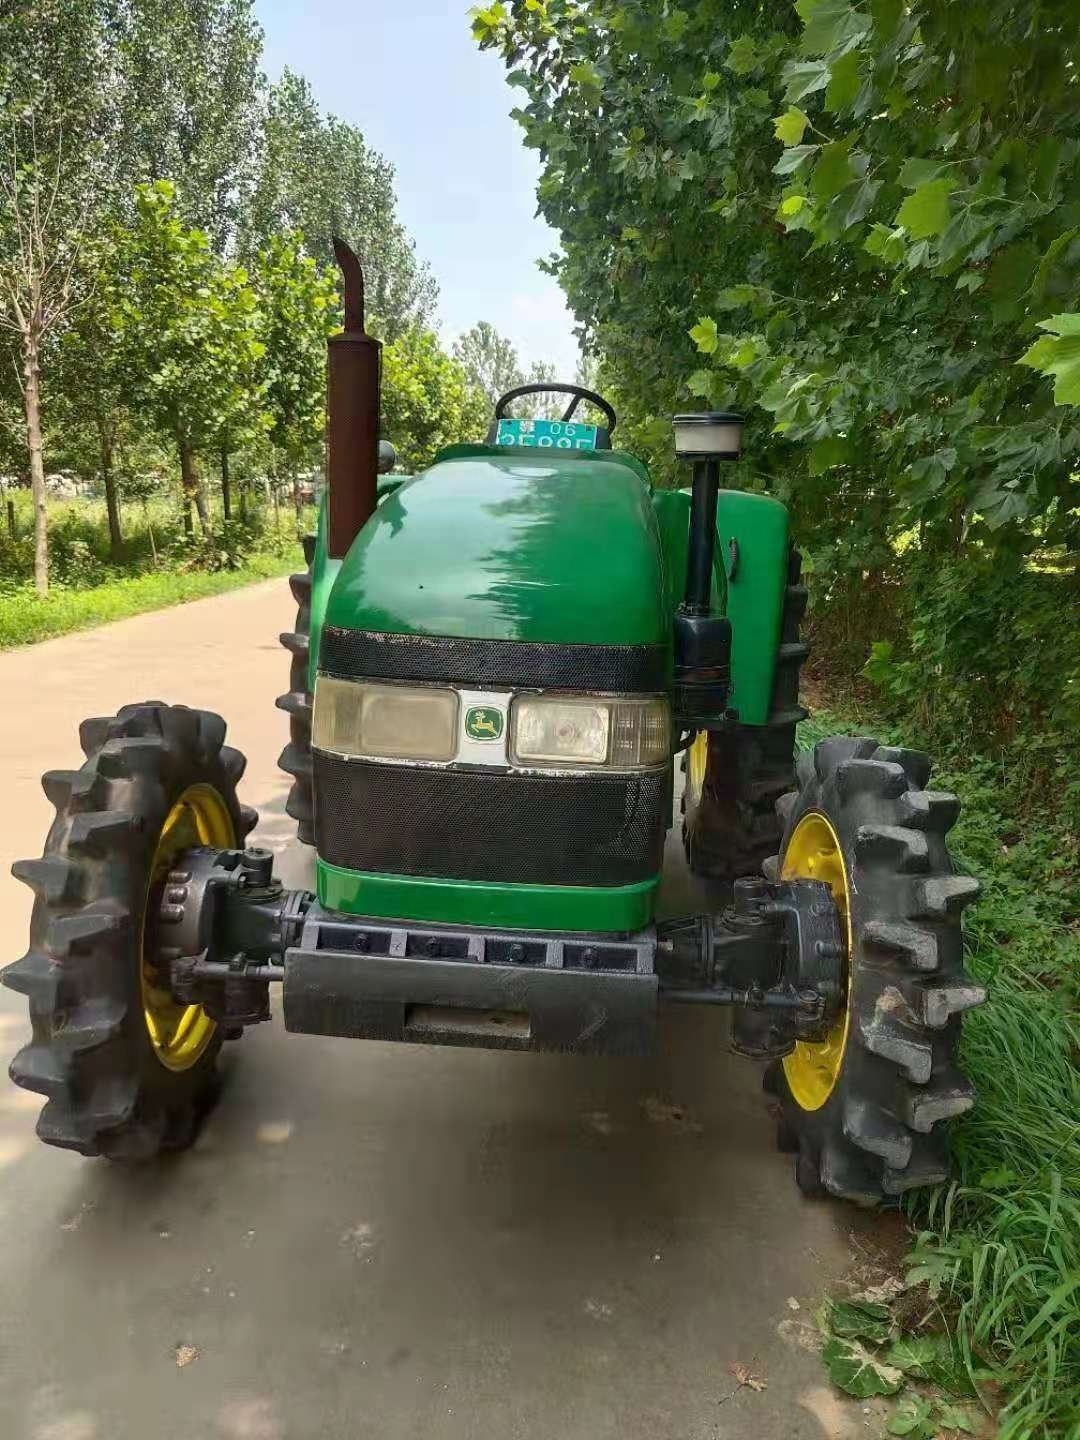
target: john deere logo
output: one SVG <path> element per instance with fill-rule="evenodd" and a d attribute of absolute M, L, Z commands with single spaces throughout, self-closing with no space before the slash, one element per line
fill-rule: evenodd
<path fill-rule="evenodd" d="M 473 741 L 496 741 L 502 737 L 504 726 L 504 716 L 500 710 L 488 707 L 472 707 L 467 711 L 465 719 L 465 734 Z"/>

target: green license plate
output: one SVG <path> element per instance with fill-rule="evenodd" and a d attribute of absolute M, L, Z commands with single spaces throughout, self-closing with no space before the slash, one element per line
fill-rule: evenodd
<path fill-rule="evenodd" d="M 596 450 L 598 426 L 543 419 L 501 419 L 498 424 L 496 445 L 508 447 L 586 451 Z"/>

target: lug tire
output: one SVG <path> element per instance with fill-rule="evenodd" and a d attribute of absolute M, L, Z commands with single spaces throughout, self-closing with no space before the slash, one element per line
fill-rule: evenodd
<path fill-rule="evenodd" d="M 729 882 L 744 876 L 759 874 L 766 858 L 777 851 L 782 833 L 774 805 L 795 784 L 796 726 L 808 713 L 799 703 L 799 676 L 810 647 L 800 641 L 800 626 L 807 604 L 807 589 L 801 582 L 801 555 L 793 546 L 789 552 L 788 571 L 769 718 L 763 727 L 735 725 L 709 735 L 705 781 L 699 797 L 683 795 L 683 841 L 689 866 L 694 873 Z"/>
<path fill-rule="evenodd" d="M 42 1141 L 86 1155 L 133 1161 L 189 1145 L 214 1097 L 214 1066 L 223 1037 L 220 1026 L 193 1065 L 184 1070 L 167 1069 L 155 1052 L 144 1017 L 141 974 L 143 925 L 157 840 L 176 799 L 192 785 L 211 785 L 224 803 L 239 845 L 257 821 L 255 812 L 239 805 L 235 789 L 247 763 L 241 752 L 224 744 L 226 723 L 212 713 L 148 702 L 122 708 L 115 717 L 88 719 L 79 729 L 86 760 L 79 770 L 46 772 L 42 787 L 57 810 L 40 859 L 15 862 L 12 872 L 34 890 L 29 951 L 0 973 L 3 984 L 28 998 L 33 1038 L 14 1057 L 9 1072 L 14 1083 L 47 1097 L 36 1126 Z"/>
<path fill-rule="evenodd" d="M 289 691 L 277 699 L 276 705 L 289 715 L 290 738 L 279 758 L 279 766 L 291 777 L 291 783 L 285 811 L 297 822 L 298 839 L 305 844 L 314 845 L 314 807 L 311 738 L 312 734 L 312 699 L 308 678 L 310 645 L 312 570 L 317 536 L 308 533 L 302 538 L 307 570 L 290 576 L 289 584 L 298 607 L 294 630 L 280 634 L 280 641 L 290 655 Z"/>
<path fill-rule="evenodd" d="M 978 882 L 954 872 L 945 838 L 960 809 L 956 796 L 927 789 L 931 764 L 920 752 L 882 746 L 870 738 L 831 737 L 799 758 L 799 788 L 777 804 L 785 835 L 779 856 L 766 866 L 766 874 L 782 873 L 786 849 L 801 819 L 810 812 L 825 816 L 840 842 L 850 899 L 852 943 L 847 1041 L 833 1089 L 819 1109 L 804 1109 L 794 1096 L 783 1060 L 771 1063 L 763 1085 L 782 1105 L 778 1142 L 787 1151 L 797 1140 L 796 1180 L 805 1194 L 833 1194 L 867 1207 L 948 1178 L 950 1145 L 942 1123 L 971 1109 L 975 1096 L 957 1061 L 962 1012 L 985 1001 L 985 992 L 964 970 L 961 912 L 978 895 Z"/>

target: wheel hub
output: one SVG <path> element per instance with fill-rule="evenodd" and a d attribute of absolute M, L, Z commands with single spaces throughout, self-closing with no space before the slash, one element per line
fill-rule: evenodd
<path fill-rule="evenodd" d="M 168 920 L 170 906 L 175 911 L 188 874 L 174 865 L 183 852 L 202 845 L 225 849 L 236 845 L 236 835 L 231 815 L 222 796 L 209 784 L 195 784 L 185 789 L 168 813 L 154 851 L 145 915 L 157 921 L 144 928 L 140 950 L 142 999 L 145 1023 L 158 1061 L 168 1069 L 182 1072 L 198 1062 L 214 1035 L 216 1024 L 201 1005 L 187 1003 L 174 997 L 156 942 L 159 924 Z"/>
<path fill-rule="evenodd" d="M 785 880 L 810 879 L 826 883 L 841 917 L 849 957 L 851 953 L 850 897 L 847 871 L 839 838 L 831 822 L 819 812 L 810 812 L 800 819 L 792 834 L 783 857 L 782 875 Z M 840 1011 L 822 1040 L 799 1040 L 782 1063 L 793 1097 L 802 1109 L 812 1111 L 820 1109 L 833 1093 L 842 1070 L 849 1032 L 849 995 L 850 977 L 844 981 Z"/>

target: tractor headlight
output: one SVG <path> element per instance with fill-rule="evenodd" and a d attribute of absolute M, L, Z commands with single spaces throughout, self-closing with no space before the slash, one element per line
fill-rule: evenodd
<path fill-rule="evenodd" d="M 669 706 L 662 696 L 640 700 L 534 696 L 520 696 L 512 704 L 510 726 L 512 762 L 522 766 L 557 767 L 594 766 L 620 770 L 650 769 L 665 764 L 669 756 Z"/>
<path fill-rule="evenodd" d="M 341 680 L 321 675 L 316 680 L 312 743 L 316 748 L 355 758 L 391 758 L 445 762 L 453 759 L 457 749 L 459 699 L 455 690 L 437 687 L 411 687 Z"/>

